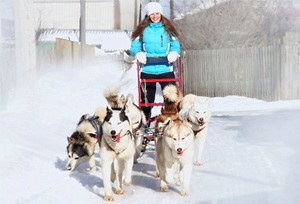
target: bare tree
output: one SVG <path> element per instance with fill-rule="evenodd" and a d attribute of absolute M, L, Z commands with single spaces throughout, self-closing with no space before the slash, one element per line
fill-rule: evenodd
<path fill-rule="evenodd" d="M 280 1 L 278 0 L 273 1 L 263 0 L 259 1 L 255 0 L 232 0 L 230 1 L 223 1 L 221 4 L 214 1 L 209 5 L 206 4 L 198 5 L 196 12 L 192 12 L 184 16 L 184 18 L 175 21 L 175 25 L 181 34 L 181 42 L 185 49 L 211 49 L 237 47 L 237 46 L 244 47 L 270 44 L 274 38 L 279 36 L 276 28 L 277 12 Z M 188 5 L 195 8 L 195 4 Z"/>

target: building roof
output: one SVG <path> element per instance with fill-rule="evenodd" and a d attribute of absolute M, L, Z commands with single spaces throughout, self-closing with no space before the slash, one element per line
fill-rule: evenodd
<path fill-rule="evenodd" d="M 102 50 L 106 52 L 123 51 L 130 48 L 131 44 L 131 35 L 132 31 L 122 30 L 86 30 L 86 45 L 92 45 L 96 46 Z M 79 30 L 57 29 L 53 29 L 49 30 L 42 30 L 37 42 L 55 42 L 57 38 L 64 39 L 76 42 L 79 42 Z"/>

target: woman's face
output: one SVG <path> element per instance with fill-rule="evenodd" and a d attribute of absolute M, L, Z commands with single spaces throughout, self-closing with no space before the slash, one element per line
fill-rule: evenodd
<path fill-rule="evenodd" d="M 159 13 L 154 13 L 150 15 L 150 20 L 154 23 L 159 23 L 161 20 L 161 14 Z"/>

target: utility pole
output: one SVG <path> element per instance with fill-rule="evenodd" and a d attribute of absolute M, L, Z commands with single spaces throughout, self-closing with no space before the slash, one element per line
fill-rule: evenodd
<path fill-rule="evenodd" d="M 36 77 L 36 56 L 35 33 L 34 28 L 33 5 L 33 0 L 24 0 L 20 1 L 18 0 L 14 0 L 15 27 L 15 31 L 16 65 L 16 80 L 17 88 L 21 91 L 33 81 Z"/>
<path fill-rule="evenodd" d="M 85 65 L 86 59 L 86 11 L 85 0 L 80 0 L 80 32 L 80 36 L 81 54 L 81 65 Z"/>
<path fill-rule="evenodd" d="M 172 23 L 174 19 L 174 1 L 172 0 L 170 0 L 170 19 Z"/>

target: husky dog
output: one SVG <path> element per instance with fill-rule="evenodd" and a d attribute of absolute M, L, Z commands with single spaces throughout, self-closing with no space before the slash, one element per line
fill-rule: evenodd
<path fill-rule="evenodd" d="M 174 173 L 178 163 L 180 164 L 179 180 L 183 184 L 183 188 L 180 195 L 184 196 L 189 195 L 189 186 L 193 163 L 194 143 L 194 136 L 193 132 L 189 126 L 187 120 L 175 119 L 177 120 L 170 120 L 166 125 L 164 129 L 163 137 L 158 138 L 156 146 L 156 162 L 160 175 L 161 184 L 160 185 L 161 191 L 167 191 L 168 189 L 166 182 L 173 185 L 177 182 L 174 177 Z"/>
<path fill-rule="evenodd" d="M 124 169 L 125 171 L 124 185 L 131 185 L 131 177 L 135 151 L 135 146 L 134 139 L 132 133 L 132 127 L 130 124 L 129 119 L 126 113 L 125 107 L 121 108 L 112 108 L 109 104 L 107 107 L 107 112 L 102 125 L 102 129 L 103 133 L 101 141 L 101 162 L 105 195 L 105 201 L 114 201 L 111 183 L 117 179 L 117 185 L 115 193 L 119 195 L 124 193 L 122 189 L 122 177 Z"/>
<path fill-rule="evenodd" d="M 186 118 L 188 121 L 191 127 L 194 132 L 194 134 L 198 140 L 198 150 L 196 164 L 197 165 L 199 166 L 203 164 L 202 161 L 202 154 L 206 137 L 208 129 L 207 124 L 211 116 L 211 112 L 209 108 L 209 101 L 207 98 L 205 102 L 200 102 L 197 95 L 189 94 L 185 96 L 184 96 L 180 104 L 180 109 L 181 109 L 179 113 L 182 118 Z"/>
<path fill-rule="evenodd" d="M 78 123 L 77 127 L 75 131 L 71 136 L 72 137 L 67 137 L 68 143 L 67 149 L 67 153 L 69 158 L 66 167 L 67 169 L 72 171 L 76 169 L 81 163 L 89 162 L 90 170 L 95 171 L 96 170 L 95 161 L 95 156 L 94 151 L 99 149 L 99 145 L 98 140 L 101 134 L 101 123 L 98 116 L 91 116 L 88 114 L 84 114 L 80 119 Z"/>
<path fill-rule="evenodd" d="M 130 124 L 132 125 L 132 132 L 134 136 L 135 140 L 136 152 L 134 158 L 135 163 L 137 163 L 137 160 L 140 156 L 142 147 L 143 135 L 147 124 L 145 115 L 143 111 L 133 102 L 133 94 L 128 94 L 125 99 L 125 97 L 122 93 L 121 97 L 119 97 L 119 92 L 121 91 L 121 87 L 117 86 L 104 91 L 104 96 L 106 99 L 111 108 L 121 108 L 125 106 L 125 111 L 127 116 L 128 116 Z M 96 111 L 95 115 L 96 114 L 103 118 L 102 121 L 104 118 L 106 113 L 106 109 L 102 107 L 99 107 Z"/>
<path fill-rule="evenodd" d="M 156 131 L 157 132 L 159 136 L 163 131 L 163 129 L 165 125 L 165 123 L 170 117 L 172 121 L 173 120 L 179 119 L 178 111 L 177 108 L 178 102 L 179 102 L 181 98 L 181 94 L 177 86 L 172 84 L 166 86 L 165 87 L 162 92 L 165 104 L 164 107 L 161 108 L 161 114 L 159 115 L 155 125 Z"/>
<path fill-rule="evenodd" d="M 126 98 L 126 100 L 124 95 L 121 96 L 120 99 L 122 103 L 125 107 L 125 111 L 128 117 L 133 129 L 132 131 L 135 139 L 136 152 L 134 158 L 135 163 L 137 163 L 137 159 L 140 157 L 142 146 L 143 137 L 147 123 L 145 115 L 143 111 L 137 105 L 133 103 L 133 96 L 132 94 L 128 94 Z"/>

